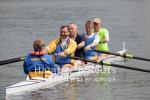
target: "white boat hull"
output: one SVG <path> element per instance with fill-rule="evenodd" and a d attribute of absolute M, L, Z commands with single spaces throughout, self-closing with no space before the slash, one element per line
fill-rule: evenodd
<path fill-rule="evenodd" d="M 19 83 L 6 87 L 6 95 L 16 95 L 23 94 L 27 92 L 34 91 L 41 89 L 43 89 L 47 88 L 52 87 L 61 83 L 68 81 L 70 79 L 72 79 L 78 77 L 85 76 L 89 74 L 93 73 L 93 68 L 94 70 L 97 69 L 101 69 L 101 65 L 95 65 L 91 63 L 89 63 L 85 65 L 81 68 L 83 69 L 78 69 L 78 71 L 76 72 L 71 73 L 67 72 L 69 73 L 64 73 L 60 75 L 53 74 L 49 79 L 39 78 L 32 79 L 28 79 Z M 115 61 L 120 60 L 122 59 L 121 57 L 113 56 L 110 55 L 106 60 L 105 58 L 105 61 L 112 62 L 117 62 Z M 120 51 L 119 53 L 123 53 L 127 50 L 122 50 L 124 51 Z"/>

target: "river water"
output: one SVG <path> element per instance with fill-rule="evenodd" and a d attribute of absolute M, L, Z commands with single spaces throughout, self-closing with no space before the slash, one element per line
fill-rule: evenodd
<path fill-rule="evenodd" d="M 111 51 L 117 51 L 122 49 L 122 44 L 124 41 L 129 52 L 135 55 L 143 57 L 150 58 L 150 27 L 150 14 L 148 10 L 149 9 L 150 1 L 148 0 L 0 0 L 0 60 L 8 59 L 23 56 L 32 50 L 32 45 L 33 41 L 37 38 L 41 38 L 45 40 L 47 45 L 51 39 L 57 37 L 60 26 L 68 23 L 73 22 L 77 23 L 79 32 L 80 33 L 84 32 L 84 23 L 88 20 L 92 18 L 99 17 L 103 20 L 103 26 L 109 29 L 110 33 L 110 40 L 109 45 Z M 134 71 L 123 69 L 115 68 L 116 72 L 111 75 L 106 77 L 107 82 L 102 82 L 96 81 L 97 75 L 98 74 L 85 77 L 83 81 L 69 82 L 55 86 L 55 87 L 34 92 L 30 94 L 26 94 L 18 96 L 13 96 L 6 99 L 13 100 L 150 100 L 150 74 L 141 72 Z M 0 66 L 0 100 L 4 100 L 6 95 L 5 92 L 5 87 L 24 80 L 26 78 L 23 72 L 22 66 L 22 62 L 16 63 Z M 120 64 L 146 69 L 150 69 L 150 62 L 141 61 L 135 60 L 131 60 L 125 63 L 121 62 Z"/>

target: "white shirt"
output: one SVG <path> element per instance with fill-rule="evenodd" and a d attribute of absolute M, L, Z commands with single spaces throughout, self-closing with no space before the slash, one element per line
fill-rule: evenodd
<path fill-rule="evenodd" d="M 67 40 L 70 38 L 68 37 L 65 39 L 61 39 L 61 47 L 66 47 L 67 45 Z"/>
<path fill-rule="evenodd" d="M 96 36 L 95 40 L 93 42 L 97 44 L 100 42 L 100 38 L 98 34 L 99 33 L 94 33 Z"/>
<path fill-rule="evenodd" d="M 94 44 L 95 42 L 97 46 L 98 42 L 99 44 L 100 38 L 98 35 L 98 33 L 97 33 L 93 33 L 89 36 L 85 34 L 86 38 L 90 38 L 95 34 L 96 36 L 95 40 L 93 42 Z"/>

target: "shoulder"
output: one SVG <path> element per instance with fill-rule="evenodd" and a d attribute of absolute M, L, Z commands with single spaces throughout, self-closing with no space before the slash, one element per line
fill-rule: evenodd
<path fill-rule="evenodd" d="M 109 33 L 108 29 L 104 28 L 102 28 L 101 27 L 100 32 Z"/>
<path fill-rule="evenodd" d="M 54 55 L 44 54 L 43 57 L 49 60 L 52 60 L 53 56 Z"/>
<path fill-rule="evenodd" d="M 84 39 L 86 35 L 86 33 L 83 33 L 80 35 L 82 39 Z"/>
<path fill-rule="evenodd" d="M 82 33 L 81 35 L 79 34 L 78 33 L 76 39 L 81 40 L 83 39 Z"/>
<path fill-rule="evenodd" d="M 31 58 L 32 54 L 31 56 L 31 53 L 30 53 L 26 55 L 25 58 L 26 59 Z"/>
<path fill-rule="evenodd" d="M 75 40 L 74 40 L 70 38 L 69 42 L 70 40 L 70 43 L 76 43 Z"/>
<path fill-rule="evenodd" d="M 79 34 L 78 32 L 77 37 L 82 37 L 82 34 Z"/>
<path fill-rule="evenodd" d="M 51 40 L 47 47 L 46 48 L 52 47 L 51 48 L 58 44 L 60 40 L 60 38 L 56 38 L 52 40 Z"/>
<path fill-rule="evenodd" d="M 30 53 L 26 55 L 25 58 L 24 62 L 26 62 L 31 61 L 29 60 L 33 57 L 32 56 Z"/>
<path fill-rule="evenodd" d="M 54 39 L 49 43 L 53 42 L 58 43 L 60 40 L 60 38 L 56 38 Z"/>
<path fill-rule="evenodd" d="M 93 35 L 94 39 L 99 38 L 98 34 L 93 33 L 95 34 Z"/>
<path fill-rule="evenodd" d="M 45 54 L 42 56 L 50 58 L 53 56 L 49 54 Z"/>
<path fill-rule="evenodd" d="M 81 36 L 85 36 L 86 34 L 87 33 L 82 33 Z"/>

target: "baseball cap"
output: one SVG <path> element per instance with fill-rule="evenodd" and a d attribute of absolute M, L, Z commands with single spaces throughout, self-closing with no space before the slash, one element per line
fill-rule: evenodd
<path fill-rule="evenodd" d="M 101 19 L 99 18 L 95 18 L 94 17 L 93 22 L 98 23 L 102 23 Z"/>

